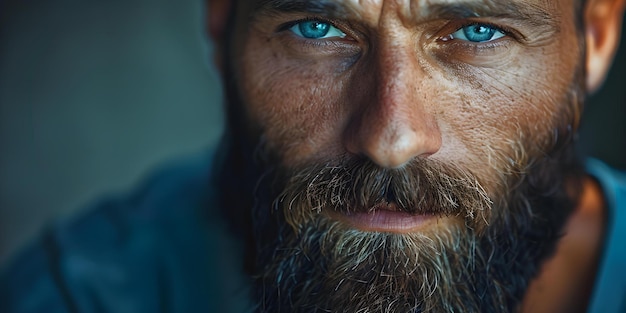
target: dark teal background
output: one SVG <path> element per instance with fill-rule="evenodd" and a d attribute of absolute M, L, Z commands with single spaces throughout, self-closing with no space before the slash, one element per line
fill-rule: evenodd
<path fill-rule="evenodd" d="M 210 65 L 211 49 L 204 36 L 202 0 L 114 0 L 106 1 L 84 0 L 6 0 L 0 6 L 0 263 L 4 262 L 10 252 L 33 236 L 42 225 L 87 205 L 103 194 L 123 191 L 134 185 L 147 172 L 166 159 L 200 150 L 216 139 L 222 126 L 221 87 Z M 600 158 L 617 167 L 626 168 L 626 53 L 622 49 L 605 87 L 588 103 L 582 128 L 583 152 Z"/>
<path fill-rule="evenodd" d="M 0 9 L 0 261 L 5 260 L 8 253 L 36 234 L 41 225 L 85 207 L 107 193 L 122 192 L 137 184 L 145 174 L 165 160 L 198 151 L 206 147 L 218 134 L 222 125 L 220 84 L 210 67 L 211 51 L 204 34 L 204 13 L 201 0 L 36 0 L 32 1 L 8 0 Z"/>

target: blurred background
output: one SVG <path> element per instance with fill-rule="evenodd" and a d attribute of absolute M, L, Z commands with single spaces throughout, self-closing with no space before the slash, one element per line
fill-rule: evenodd
<path fill-rule="evenodd" d="M 220 136 L 222 124 L 221 87 L 211 64 L 211 48 L 204 34 L 204 10 L 201 0 L 113 0 L 105 1 L 83 0 L 26 0 L 0 0 L 0 265 L 4 264 L 12 253 L 38 233 L 45 224 L 89 206 L 105 195 L 129 189 L 148 173 L 166 160 L 203 150 Z M 622 47 L 606 85 L 587 105 L 581 136 L 583 153 L 600 158 L 615 167 L 626 168 L 626 53 Z"/>

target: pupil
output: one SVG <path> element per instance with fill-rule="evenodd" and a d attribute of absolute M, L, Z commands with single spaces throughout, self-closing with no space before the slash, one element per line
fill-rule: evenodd
<path fill-rule="evenodd" d="M 318 30 L 323 29 L 323 25 L 321 23 L 313 22 L 309 25 L 311 25 L 312 30 Z"/>
<path fill-rule="evenodd" d="M 330 24 L 321 22 L 311 21 L 300 23 L 299 27 L 300 31 L 304 37 L 309 38 L 315 39 L 323 37 L 327 34 L 330 28 Z"/>

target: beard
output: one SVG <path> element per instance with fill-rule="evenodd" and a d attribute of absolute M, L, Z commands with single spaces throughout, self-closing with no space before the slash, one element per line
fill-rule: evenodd
<path fill-rule="evenodd" d="M 417 159 L 399 169 L 383 169 L 365 159 L 347 157 L 333 163 L 304 165 L 296 169 L 277 168 L 269 169 L 257 185 L 257 200 L 254 210 L 256 252 L 257 260 L 254 273 L 259 312 L 513 312 L 519 306 L 530 280 L 537 275 L 541 264 L 554 250 L 563 226 L 574 207 L 571 195 L 577 186 L 564 184 L 580 173 L 572 145 L 567 145 L 552 154 L 532 161 L 523 169 L 509 169 L 501 173 L 500 188 L 488 196 L 476 176 L 467 170 L 428 159 Z M 376 232 L 359 230 L 331 216 L 368 213 L 380 203 L 393 203 L 398 211 L 459 221 L 407 233 Z"/>
<path fill-rule="evenodd" d="M 566 221 L 573 211 L 580 194 L 583 171 L 575 150 L 574 133 L 582 105 L 584 80 L 578 79 L 578 87 L 571 88 L 561 112 L 556 113 L 548 135 L 530 142 L 521 140 L 511 144 L 513 154 L 490 156 L 502 167 L 492 169 L 492 177 L 483 177 L 469 169 L 427 158 L 417 158 L 399 169 L 386 169 L 353 155 L 292 168 L 282 166 L 277 153 L 272 148 L 248 133 L 238 89 L 229 84 L 229 127 L 223 141 L 225 166 L 221 164 L 220 184 L 225 217 L 236 236 L 246 242 L 245 268 L 254 280 L 254 295 L 257 312 L 514 312 L 518 310 L 530 281 L 537 276 L 542 264 L 554 251 Z M 380 204 L 392 204 L 402 213 L 433 216 L 457 222 L 405 233 L 361 231 L 332 216 L 365 214 Z M 492 186 L 488 193 L 481 185 L 487 182 Z"/>

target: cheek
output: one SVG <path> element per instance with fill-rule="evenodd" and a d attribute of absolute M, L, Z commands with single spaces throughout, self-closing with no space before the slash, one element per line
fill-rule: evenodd
<path fill-rule="evenodd" d="M 527 165 L 530 159 L 549 152 L 554 142 L 554 130 L 573 122 L 575 116 L 572 109 L 575 105 L 568 96 L 576 83 L 577 69 L 580 53 L 574 40 L 548 47 L 527 50 L 525 54 L 490 67 L 456 69 L 447 71 L 442 70 L 440 76 L 435 78 L 443 83 L 439 86 L 448 86 L 445 95 L 435 106 L 439 113 L 438 120 L 443 133 L 443 145 L 437 157 L 449 162 L 462 163 L 464 167 L 473 169 L 488 189 L 495 190 L 497 185 L 501 185 L 507 174 L 519 172 Z M 561 48 L 572 53 L 558 58 L 545 56 L 558 55 Z"/>
<path fill-rule="evenodd" d="M 262 43 L 253 40 L 249 42 L 244 51 L 252 51 L 243 55 L 241 73 L 241 85 L 250 120 L 258 136 L 262 136 L 269 149 L 285 163 L 293 163 L 320 150 L 320 146 L 328 145 L 340 136 L 339 120 L 341 107 L 338 103 L 342 88 L 343 74 L 337 71 L 337 64 L 313 59 L 295 59 L 279 54 L 280 49 L 254 49 Z"/>

